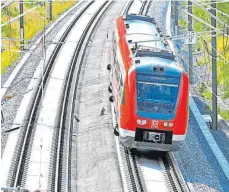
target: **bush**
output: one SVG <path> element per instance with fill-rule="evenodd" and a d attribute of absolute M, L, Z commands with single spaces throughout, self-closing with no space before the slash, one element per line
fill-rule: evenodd
<path fill-rule="evenodd" d="M 225 111 L 220 111 L 220 115 L 221 115 L 223 119 L 229 120 L 229 110 L 223 110 Z"/>

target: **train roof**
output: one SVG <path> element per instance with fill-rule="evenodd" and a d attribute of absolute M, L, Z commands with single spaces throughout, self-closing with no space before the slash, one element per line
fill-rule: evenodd
<path fill-rule="evenodd" d="M 147 57 L 141 58 L 140 63 L 138 63 L 139 62 L 139 58 L 134 58 L 134 60 L 135 64 L 137 60 L 137 62 L 138 64 L 135 65 L 136 69 L 137 72 L 146 73 L 155 73 L 155 72 L 159 74 L 163 71 L 163 75 L 176 76 L 180 76 L 182 72 L 182 70 L 177 66 L 177 62 L 176 62 L 172 60 L 156 57 Z"/>
<path fill-rule="evenodd" d="M 160 32 L 159 28 L 153 18 L 144 16 L 132 15 L 125 15 L 127 16 L 123 17 L 125 25 L 126 31 L 126 38 L 129 43 L 130 48 L 135 45 L 132 43 L 138 43 L 138 45 L 142 45 L 150 47 L 154 47 L 159 48 L 164 50 L 167 49 L 167 45 L 162 37 L 162 35 Z"/>
<path fill-rule="evenodd" d="M 132 64 L 139 65 L 147 65 L 145 64 L 154 65 L 155 62 L 166 65 L 170 68 L 172 65 L 172 69 L 180 73 L 180 69 L 178 64 L 175 60 L 175 57 L 173 53 L 170 49 L 161 32 L 156 22 L 152 17 L 137 15 L 126 15 L 117 19 L 117 27 L 119 39 L 121 39 L 122 46 L 119 48 L 124 52 L 123 56 L 126 57 L 127 63 L 125 67 L 127 71 L 131 65 L 128 58 L 132 58 Z"/>

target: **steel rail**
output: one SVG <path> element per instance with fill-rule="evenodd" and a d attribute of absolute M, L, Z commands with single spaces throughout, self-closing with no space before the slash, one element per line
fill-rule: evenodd
<path fill-rule="evenodd" d="M 19 145 L 17 150 L 16 150 L 19 155 L 17 153 L 15 159 L 15 164 L 11 166 L 12 174 L 9 178 L 10 185 L 15 187 L 20 186 L 23 179 L 22 177 L 23 171 L 24 166 L 26 161 L 25 160 L 28 148 L 29 148 L 30 137 L 33 129 L 33 127 L 40 103 L 43 90 L 42 85 L 46 85 L 48 80 L 49 74 L 54 65 L 54 62 L 63 44 L 61 43 L 59 45 L 58 43 L 45 69 L 43 76 L 43 81 L 41 81 L 39 87 L 36 92 L 35 97 L 32 103 L 34 104 L 29 108 L 30 113 L 30 115 L 27 122 L 26 121 L 25 127 L 26 127 L 22 137 L 23 137 L 21 141 L 22 145 L 21 146 L 19 141 Z M 86 10 L 91 6 L 94 1 L 91 1 L 77 16 L 71 23 L 58 42 L 62 42 L 66 39 L 71 30 L 74 25 Z"/>
<path fill-rule="evenodd" d="M 162 158 L 162 160 L 166 169 L 167 175 L 174 192 L 189 192 L 190 190 L 187 185 L 187 184 L 184 179 L 177 164 L 174 156 L 172 152 L 167 152 Z"/>
<path fill-rule="evenodd" d="M 143 13 L 145 9 L 146 4 L 148 1 L 149 0 L 144 0 L 142 3 L 142 5 L 139 12 L 139 15 L 143 15 Z"/>
<path fill-rule="evenodd" d="M 142 177 L 140 175 L 139 170 L 137 166 L 137 162 L 136 161 L 134 152 L 129 149 L 128 150 L 125 146 L 124 148 L 126 159 L 127 164 L 129 172 L 132 185 L 133 191 L 136 192 L 142 192 L 147 191 L 145 187 L 144 181 Z"/>
<path fill-rule="evenodd" d="M 157 160 L 159 164 L 163 164 L 162 168 L 163 167 L 165 168 L 165 172 L 167 179 L 167 185 L 171 191 L 176 192 L 191 192 L 191 190 L 188 186 L 183 177 L 177 164 L 174 156 L 172 152 L 167 152 L 159 155 Z M 129 174 L 130 180 L 132 187 L 132 191 L 137 192 L 142 192 L 147 191 L 144 179 L 144 175 L 143 177 L 140 170 L 137 165 L 136 154 L 138 153 L 133 152 L 128 149 L 124 147 L 120 146 L 120 149 L 124 150 L 125 157 L 127 168 Z M 144 158 L 150 158 L 144 152 Z M 155 160 L 155 157 L 152 159 Z M 140 158 L 142 157 L 137 157 Z M 164 173 L 163 169 L 162 170 Z"/>
<path fill-rule="evenodd" d="M 151 8 L 152 0 L 148 0 L 148 4 L 146 10 L 145 8 L 145 12 L 144 15 L 147 16 L 150 6 Z"/>
<path fill-rule="evenodd" d="M 55 192 L 62 191 L 61 187 L 62 179 L 60 173 L 62 173 L 63 157 L 60 155 L 63 154 L 64 146 L 63 142 L 64 138 L 64 132 L 66 128 L 68 133 L 67 136 L 67 156 L 66 158 L 67 164 L 66 168 L 68 169 L 66 178 L 67 180 L 67 191 L 71 191 L 71 185 L 70 174 L 71 170 L 69 169 L 70 165 L 71 157 L 71 140 L 73 125 L 73 119 L 75 100 L 74 100 L 76 93 L 79 76 L 83 61 L 85 52 L 91 37 L 99 20 L 114 1 L 110 1 L 107 7 L 105 7 L 109 1 L 105 1 L 104 3 L 94 15 L 87 25 L 75 50 L 74 54 L 69 71 L 69 75 L 65 85 L 65 89 L 64 98 L 61 106 L 63 106 L 60 117 L 60 122 L 58 126 L 59 128 L 57 151 L 56 166 L 55 172 L 53 173 L 55 176 L 55 182 L 54 184 L 55 188 Z M 69 126 L 67 128 L 65 125 L 67 117 L 68 105 L 70 104 L 69 110 L 70 112 Z M 73 96 L 69 101 L 69 95 L 71 91 L 71 88 L 73 88 Z M 72 82 L 73 76 L 76 76 L 75 80 L 76 81 Z M 77 61 L 79 64 L 77 67 Z"/>
<path fill-rule="evenodd" d="M 127 15 L 129 11 L 129 10 L 132 5 L 134 1 L 132 0 L 128 2 L 126 6 L 123 10 L 121 14 L 122 15 Z"/>

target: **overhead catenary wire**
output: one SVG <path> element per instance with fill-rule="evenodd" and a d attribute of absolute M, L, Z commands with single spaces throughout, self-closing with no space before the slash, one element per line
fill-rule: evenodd
<path fill-rule="evenodd" d="M 229 1 L 229 0 L 221 1 L 218 0 L 214 3 L 218 4 L 223 3 L 228 3 Z M 211 2 L 205 2 L 207 1 L 203 2 L 204 5 L 211 5 Z M 190 7 L 187 5 L 183 6 L 186 7 Z M 194 6 L 193 4 L 192 6 Z"/>
<path fill-rule="evenodd" d="M 217 58 L 220 59 L 222 62 L 222 60 L 228 64 L 229 64 L 229 60 L 226 59 L 222 54 L 223 53 L 218 52 L 218 50 L 214 49 L 215 50 L 216 50 L 219 58 L 220 57 L 223 59 Z M 211 44 L 209 43 L 208 42 L 205 38 L 202 37 L 204 36 L 200 36 L 196 38 L 201 38 L 203 40 L 204 44 L 210 46 L 212 48 Z M 209 50 L 205 49 L 211 57 L 212 59 L 212 56 Z M 170 39 L 174 41 L 175 40 L 181 40 L 184 38 L 181 38 L 177 39 Z M 183 45 L 180 43 L 176 42 L 176 44 L 178 44 Z"/>
<path fill-rule="evenodd" d="M 36 6 L 28 10 L 22 14 L 18 15 L 18 16 L 13 18 L 6 22 L 1 25 L 1 27 L 3 27 L 9 24 L 10 23 L 11 23 L 22 17 L 27 14 L 31 13 L 31 12 L 41 6 L 39 5 Z"/>
<path fill-rule="evenodd" d="M 213 27 L 211 25 L 201 19 L 194 15 L 189 13 L 190 12 L 185 11 L 188 15 L 192 15 L 192 17 L 195 16 L 193 17 L 200 21 L 204 24 L 208 25 L 206 26 L 210 26 Z M 214 48 L 213 49 L 217 52 L 218 56 L 219 56 L 227 63 L 229 64 L 229 61 L 220 53 Z M 202 33 L 199 33 L 201 38 L 205 40 L 207 44 L 212 48 L 212 47 L 206 40 L 207 39 L 204 39 L 202 35 L 200 34 Z M 215 32 L 216 31 L 220 29 L 214 28 Z"/>
<path fill-rule="evenodd" d="M 1 9 L 3 9 L 9 6 L 13 3 L 14 3 L 14 0 L 9 1 L 8 2 L 6 1 L 1 7 Z"/>
<path fill-rule="evenodd" d="M 215 19 L 216 19 L 217 22 L 227 27 L 228 28 L 229 28 L 229 24 L 228 26 L 227 23 L 223 21 L 211 13 L 210 9 L 211 10 L 210 8 L 209 10 L 204 7 L 200 4 L 203 4 L 199 1 L 193 0 L 191 0 L 195 5 L 203 10 L 213 17 Z M 216 10 L 218 11 L 217 8 Z"/>
<path fill-rule="evenodd" d="M 213 48 L 211 44 L 207 42 L 207 41 L 201 34 L 200 36 L 201 38 L 206 41 L 207 44 L 217 52 L 218 57 L 221 57 L 223 61 L 224 60 L 227 64 L 229 64 L 229 60 L 226 59 L 222 54 L 223 53 L 219 53 L 217 49 Z"/>
<path fill-rule="evenodd" d="M 214 93 L 211 89 L 204 81 L 201 76 L 197 74 L 197 72 L 192 68 L 194 67 L 189 66 L 188 61 L 187 63 L 184 59 L 183 62 L 184 60 L 184 64 L 186 64 L 193 72 L 196 76 L 197 77 L 202 81 L 200 82 L 204 82 L 203 83 L 210 92 L 215 95 L 215 96 L 225 108 L 229 110 L 229 106 L 226 104 L 225 103 L 219 96 Z M 175 51 L 176 55 L 177 55 L 182 58 L 182 55 L 177 51 Z"/>
<path fill-rule="evenodd" d="M 229 109 L 229 106 L 226 104 L 224 102 L 218 95 L 211 90 L 211 89 L 205 82 L 201 77 L 201 76 L 198 75 L 194 69 L 190 66 L 189 65 L 184 58 L 184 64 L 186 64 L 193 72 L 196 76 L 197 77 L 201 80 L 208 90 L 210 90 L 210 91 L 220 102 L 221 103 L 223 104 L 226 109 Z M 203 22 L 201 23 L 203 23 L 209 26 L 210 25 L 202 20 Z M 178 51 L 178 53 L 175 51 L 180 57 L 180 53 Z M 222 58 L 228 62 L 223 56 Z M 196 18 L 196 20 L 199 20 L 199 18 Z M 202 38 L 203 38 L 201 34 L 200 36 Z M 194 14 L 190 14 L 191 16 Z M 209 43 L 206 41 L 205 39 L 206 43 Z M 217 30 L 217 28 L 214 29 Z M 212 47 L 211 44 L 210 47 Z M 210 55 L 211 57 L 213 56 L 211 55 Z M 220 56 L 222 56 L 221 54 Z"/>
<path fill-rule="evenodd" d="M 210 24 L 206 22 L 202 19 L 201 19 L 193 14 L 189 13 L 187 10 L 183 9 L 181 9 L 181 11 L 187 14 L 196 20 L 201 22 L 206 25 L 210 28 L 215 29 L 213 30 L 217 30 L 218 29 L 214 27 Z"/>
<path fill-rule="evenodd" d="M 229 17 L 229 14 L 227 14 L 223 12 L 216 8 L 213 8 L 207 4 L 203 3 L 205 2 L 197 1 L 199 3 L 203 5 L 203 6 L 207 6 L 209 10 L 210 9 L 213 9 L 217 11 L 217 13 L 219 13 L 227 17 Z M 228 2 L 229 4 L 229 1 Z M 224 3 L 225 3 L 225 2 L 224 1 Z"/>

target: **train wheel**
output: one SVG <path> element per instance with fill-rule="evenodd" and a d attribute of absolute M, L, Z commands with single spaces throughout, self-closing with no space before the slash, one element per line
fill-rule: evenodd
<path fill-rule="evenodd" d="M 112 89 L 110 85 L 108 86 L 108 90 L 111 94 L 112 93 Z"/>
<path fill-rule="evenodd" d="M 112 96 L 110 96 L 109 99 L 110 102 L 114 102 L 114 97 Z"/>
<path fill-rule="evenodd" d="M 114 132 L 115 136 L 119 136 L 118 125 L 116 125 L 115 129 L 114 127 Z"/>
<path fill-rule="evenodd" d="M 108 64 L 107 66 L 107 70 L 109 70 L 110 72 L 111 68 L 111 64 Z"/>

